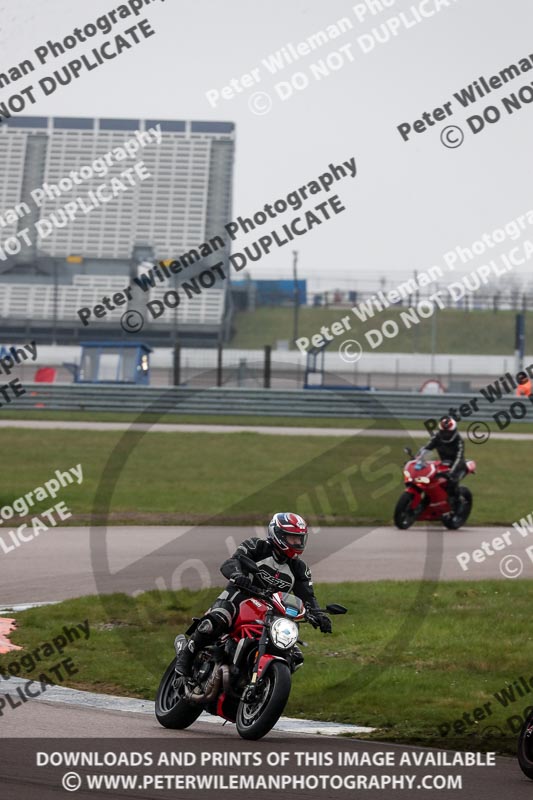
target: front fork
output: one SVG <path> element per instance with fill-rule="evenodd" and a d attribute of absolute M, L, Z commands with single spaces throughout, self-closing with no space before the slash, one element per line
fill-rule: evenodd
<path fill-rule="evenodd" d="M 427 504 L 424 502 L 425 498 L 419 490 L 411 483 L 406 485 L 406 491 L 412 495 L 413 499 L 411 503 L 411 508 L 415 513 L 416 516 L 419 516 L 424 510 Z"/>
<path fill-rule="evenodd" d="M 276 657 L 266 652 L 269 641 L 269 626 L 272 616 L 269 611 L 266 616 L 262 633 L 259 641 L 250 682 L 243 692 L 242 699 L 245 702 L 253 702 L 258 694 L 258 683 L 262 676 L 266 668 Z"/>

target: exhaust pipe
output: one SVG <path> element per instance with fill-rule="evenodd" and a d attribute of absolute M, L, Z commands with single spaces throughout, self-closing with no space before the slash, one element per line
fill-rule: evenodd
<path fill-rule="evenodd" d="M 227 682 L 229 686 L 229 670 L 227 666 L 216 664 L 210 677 L 208 679 L 204 691 L 198 691 L 198 686 L 191 690 L 187 687 L 185 691 L 185 699 L 194 704 L 206 704 L 214 701 L 218 695 L 222 683 L 225 669 L 227 672 Z M 226 688 L 226 680 L 223 687 Z"/>
<path fill-rule="evenodd" d="M 220 669 L 222 673 L 222 679 L 223 689 L 224 693 L 228 693 L 230 690 L 230 671 L 229 666 L 223 665 Z"/>

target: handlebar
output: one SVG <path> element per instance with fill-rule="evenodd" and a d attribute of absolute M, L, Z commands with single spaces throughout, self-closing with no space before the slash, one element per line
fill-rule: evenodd
<path fill-rule="evenodd" d="M 347 609 L 339 604 L 333 603 L 327 605 L 325 609 L 320 608 L 306 609 L 306 616 L 308 616 L 310 611 L 318 613 L 336 615 L 347 613 Z M 263 584 L 264 582 L 257 574 L 260 570 L 254 561 L 243 554 L 238 556 L 238 559 L 245 568 L 254 575 L 254 580 L 258 578 Z M 269 601 L 276 590 L 264 586 L 262 591 L 259 587 L 251 587 L 246 589 L 240 587 L 243 591 L 247 591 L 253 595 Z"/>
<path fill-rule="evenodd" d="M 312 613 L 312 611 L 308 610 L 306 610 L 306 616 L 304 621 L 310 623 L 314 629 L 318 628 L 320 624 L 317 619 Z M 317 609 L 313 609 L 314 612 L 318 611 Z"/>
<path fill-rule="evenodd" d="M 253 596 L 264 600 L 271 605 L 273 591 L 271 592 L 258 589 L 252 586 L 248 588 L 240 587 L 240 591 L 246 592 Z M 299 621 L 302 622 L 308 622 L 315 628 L 319 628 L 319 623 L 317 619 L 314 615 L 314 613 L 331 613 L 324 609 L 311 609 L 305 608 L 305 618 Z"/>
<path fill-rule="evenodd" d="M 273 592 L 268 590 L 259 588 L 252 585 L 253 586 L 247 587 L 238 587 L 240 591 L 246 592 L 252 595 L 263 599 L 270 600 L 272 597 Z"/>

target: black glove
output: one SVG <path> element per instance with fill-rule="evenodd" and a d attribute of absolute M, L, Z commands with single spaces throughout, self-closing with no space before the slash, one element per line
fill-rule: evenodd
<path fill-rule="evenodd" d="M 321 613 L 316 615 L 317 620 L 319 628 L 322 633 L 327 633 L 332 634 L 332 623 L 330 618 L 324 613 Z"/>
<path fill-rule="evenodd" d="M 307 609 L 307 619 L 314 628 L 320 628 L 321 632 L 326 633 L 332 633 L 332 624 L 330 618 L 325 613 L 315 610 L 315 608 L 308 606 Z"/>
<path fill-rule="evenodd" d="M 231 577 L 230 580 L 237 586 L 242 589 L 250 589 L 253 583 L 253 581 L 250 577 L 239 572 L 235 572 Z"/>

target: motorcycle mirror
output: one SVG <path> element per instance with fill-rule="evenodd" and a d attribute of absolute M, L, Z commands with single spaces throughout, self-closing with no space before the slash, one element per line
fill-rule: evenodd
<path fill-rule="evenodd" d="M 347 608 L 339 604 L 334 603 L 326 606 L 326 611 L 333 615 L 341 615 L 347 613 Z"/>
<path fill-rule="evenodd" d="M 246 567 L 250 572 L 260 572 L 256 562 L 244 555 L 239 555 L 238 559 L 242 565 Z"/>

